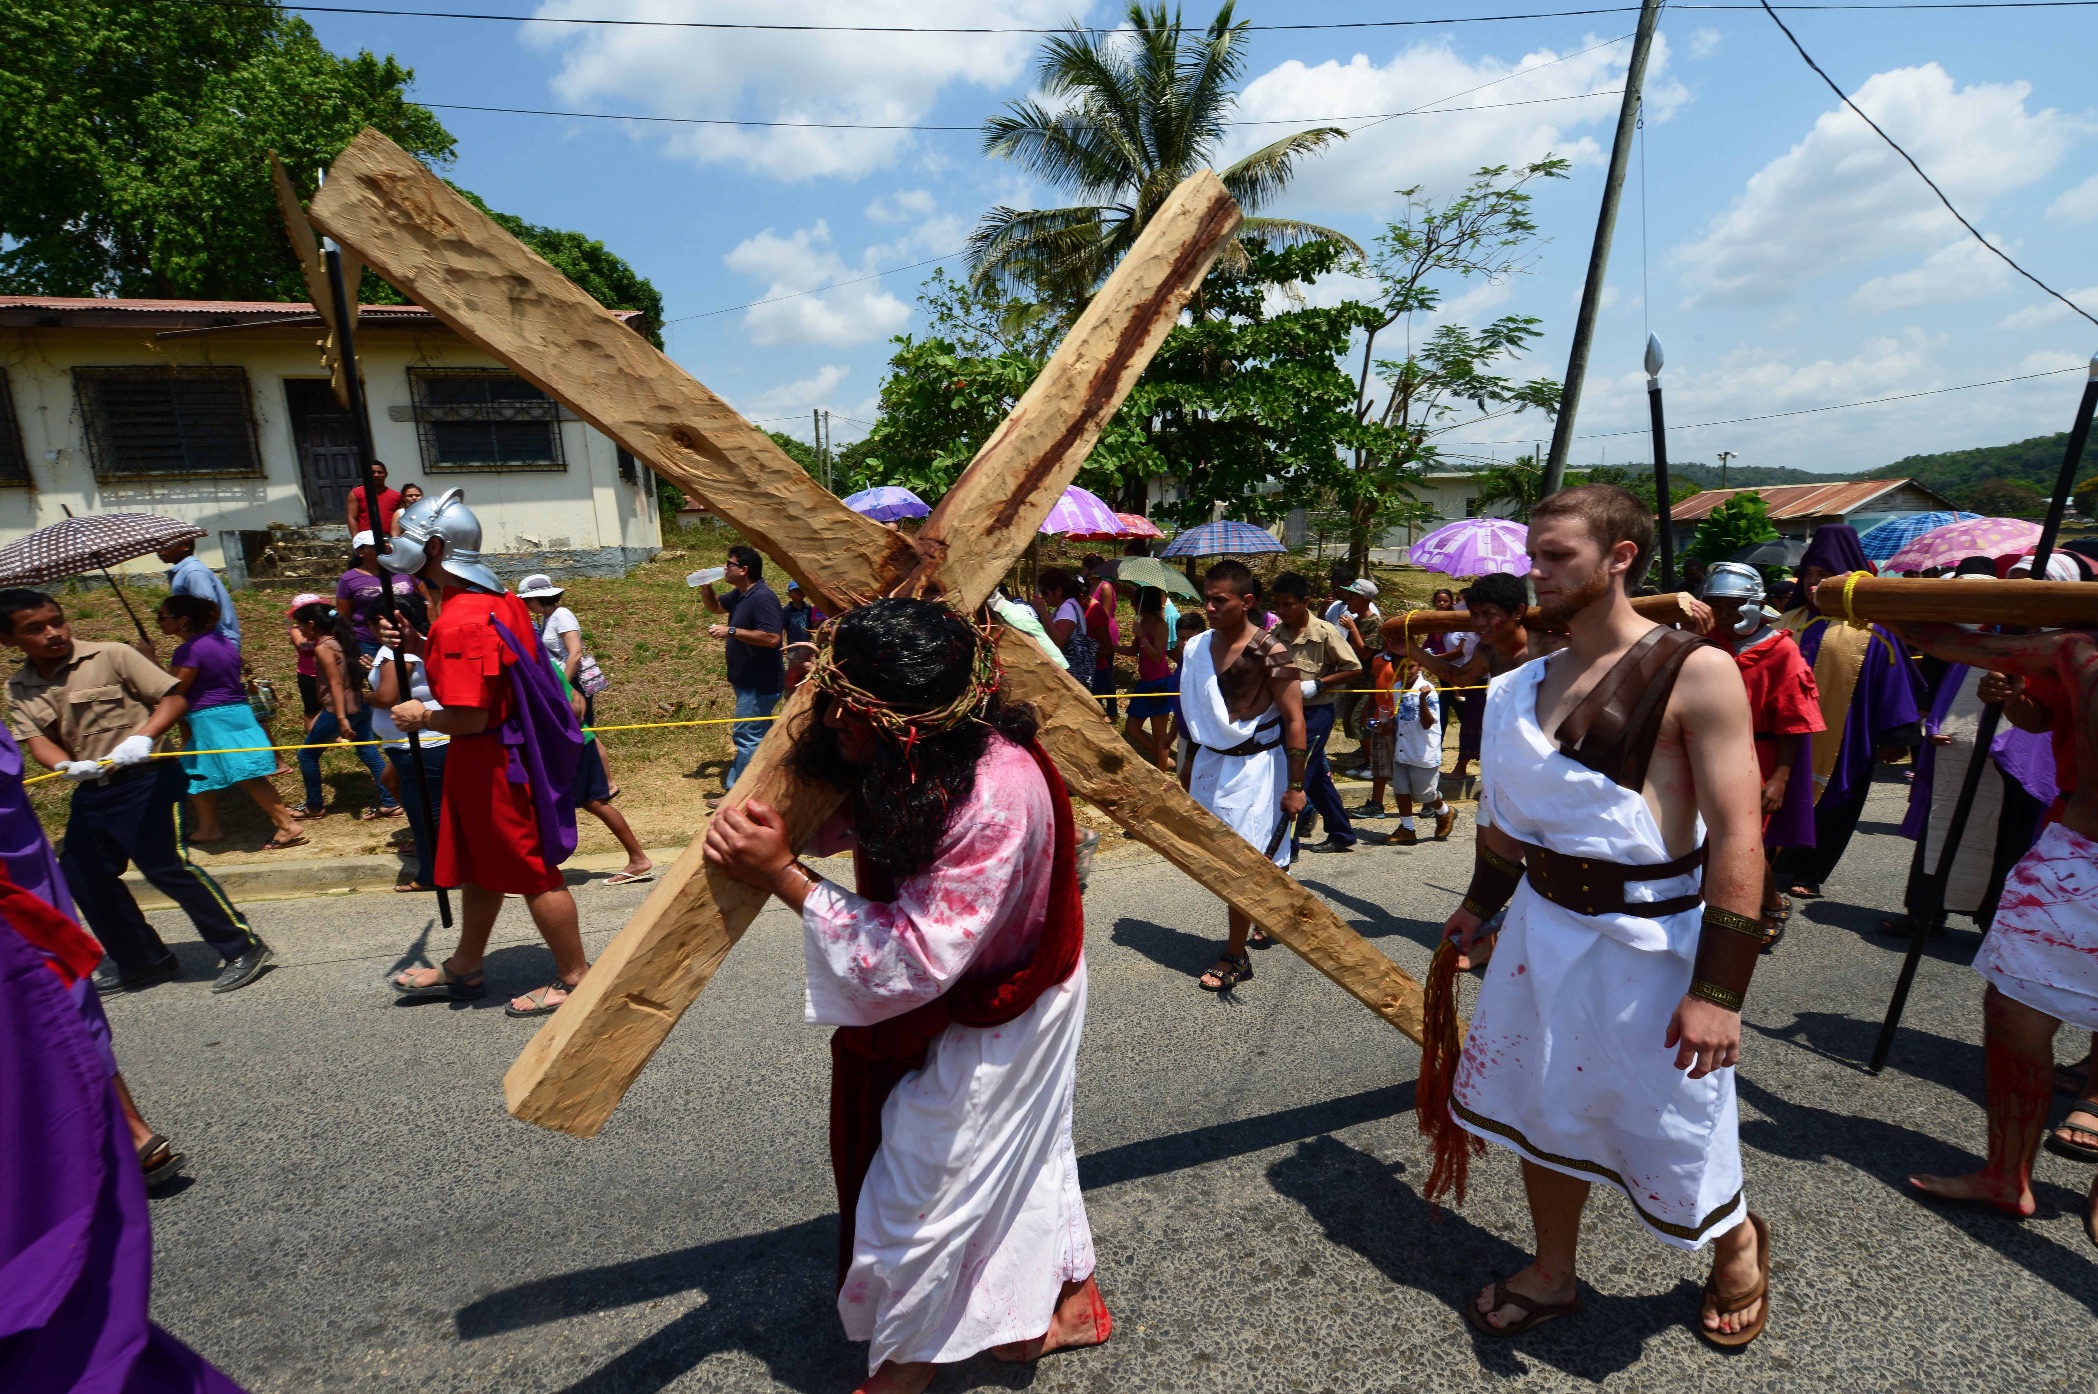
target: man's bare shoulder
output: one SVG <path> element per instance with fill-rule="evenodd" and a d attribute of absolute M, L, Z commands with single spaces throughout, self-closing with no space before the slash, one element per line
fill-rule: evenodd
<path fill-rule="evenodd" d="M 1712 723 L 1744 723 L 1748 715 L 1746 691 L 1738 664 L 1732 655 L 1715 645 L 1707 644 L 1694 648 L 1684 660 L 1669 700 L 1668 714 L 1694 730 Z"/>

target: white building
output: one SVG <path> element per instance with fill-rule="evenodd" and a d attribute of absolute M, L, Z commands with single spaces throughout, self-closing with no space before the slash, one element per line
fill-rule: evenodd
<path fill-rule="evenodd" d="M 0 543 L 74 514 L 143 510 L 181 518 L 207 529 L 197 554 L 232 583 L 340 569 L 347 491 L 356 483 L 351 419 L 336 402 L 319 358 L 319 319 L 306 303 L 176 301 L 0 296 Z M 652 474 L 609 440 L 417 306 L 366 306 L 360 311 L 357 334 L 376 447 L 395 488 L 413 480 L 429 494 L 460 486 L 485 528 L 483 551 L 501 573 L 617 574 L 655 554 L 661 542 Z M 148 556 L 124 570 L 157 574 L 161 563 Z M 315 555 L 312 572 L 287 564 L 303 549 Z"/>

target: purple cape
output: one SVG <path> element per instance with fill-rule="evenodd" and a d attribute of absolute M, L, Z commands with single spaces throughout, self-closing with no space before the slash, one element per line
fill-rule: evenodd
<path fill-rule="evenodd" d="M 1812 735 L 1779 736 L 1778 741 L 1793 743 L 1795 749 L 1784 797 L 1779 809 L 1770 816 L 1764 832 L 1764 845 L 1768 848 L 1813 846 L 1816 840 L 1813 787 Z"/>
<path fill-rule="evenodd" d="M 0 858 L 5 861 L 9 876 L 15 883 L 77 921 L 77 912 L 50 842 L 28 800 L 22 781 L 24 763 L 22 751 L 4 727 L 0 727 Z"/>
<path fill-rule="evenodd" d="M 498 731 L 508 751 L 510 782 L 527 784 L 533 800 L 543 859 L 549 869 L 563 863 L 575 850 L 578 838 L 574 804 L 569 794 L 585 740 L 544 648 L 537 641 L 527 646 L 500 621 L 491 617 L 491 624 L 513 652 L 510 713 Z"/>
<path fill-rule="evenodd" d="M 1829 802 L 1833 806 L 1859 796 L 1870 781 L 1878 747 L 1919 721 L 1920 680 L 1901 645 L 1884 629 L 1875 625 L 1845 719 L 1837 762 L 1817 802 Z M 1810 666 L 1817 662 L 1819 647 L 1831 621 L 1817 618 L 1798 637 L 1802 655 Z"/>
<path fill-rule="evenodd" d="M 0 1183 L 0 1386 L 13 1394 L 239 1394 L 239 1386 L 148 1320 L 152 1241 L 144 1185 L 104 1057 L 89 1033 L 86 1014 L 100 1015 L 92 991 L 70 995 L 38 951 L 10 927 L 0 923 Z"/>
<path fill-rule="evenodd" d="M 1859 571 L 1872 572 L 1874 569 L 1865 554 L 1858 533 L 1848 524 L 1826 524 L 1816 529 L 1802 557 L 1798 570 L 1803 573 L 1808 569 L 1817 567 L 1828 575 L 1842 575 Z"/>

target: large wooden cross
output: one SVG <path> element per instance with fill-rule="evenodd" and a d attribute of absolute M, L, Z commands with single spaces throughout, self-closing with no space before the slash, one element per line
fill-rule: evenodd
<path fill-rule="evenodd" d="M 835 611 L 874 594 L 936 595 L 961 613 L 975 612 L 1033 537 L 1240 221 L 1240 211 L 1211 172 L 1192 175 L 1166 201 L 1030 388 L 913 538 L 890 531 L 846 508 L 753 426 L 385 137 L 368 129 L 338 158 L 309 210 L 311 221 L 470 342 L 488 351 L 722 517 Z M 1027 635 L 1008 631 L 1000 647 L 1008 697 L 1034 706 L 1042 742 L 1072 789 L 1296 952 L 1409 1037 L 1421 1039 L 1421 990 L 1412 978 L 1127 745 L 1086 690 L 1046 658 Z M 705 863 L 696 837 L 505 1076 L 508 1107 L 518 1118 L 581 1136 L 593 1136 L 762 906 L 767 894 L 726 878 Z M 792 696 L 729 798 L 761 798 L 779 809 L 799 844 L 837 807 L 836 792 L 795 781 L 784 765 L 791 732 L 810 715 L 812 688 Z"/>

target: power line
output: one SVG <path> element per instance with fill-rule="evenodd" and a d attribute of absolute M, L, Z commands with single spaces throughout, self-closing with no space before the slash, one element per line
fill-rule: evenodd
<path fill-rule="evenodd" d="M 708 31 L 960 35 L 1045 35 L 1071 32 L 1073 26 L 950 26 L 838 25 L 771 22 L 678 20 L 532 15 L 385 8 L 374 6 L 276 4 L 271 0 L 183 0 L 189 4 L 248 9 L 273 8 L 302 13 L 620 28 L 670 28 Z M 1635 13 L 1638 5 L 1475 16 L 1245 25 L 1249 32 L 1350 31 L 1501 23 Z M 2098 0 L 1902 0 L 1896 3 L 1787 4 L 1778 8 L 1796 12 L 1946 11 L 2084 8 L 2098 6 Z M 1716 12 L 1757 11 L 1757 4 L 1675 4 L 1673 9 Z M 1120 32 L 1115 26 L 1074 26 L 1081 32 L 1099 35 Z"/>
<path fill-rule="evenodd" d="M 2098 319 L 2027 270 L 2006 252 L 1991 242 L 1958 210 L 1939 186 L 1907 151 L 1853 102 L 1849 96 L 1816 62 L 1766 0 L 1760 6 L 1784 34 L 1809 68 L 1903 160 L 1923 181 L 1943 205 L 1978 243 L 2031 283 L 2093 325 L 2098 327 Z"/>
<path fill-rule="evenodd" d="M 2071 373 L 2088 372 L 2087 365 L 2080 365 L 1984 381 L 1811 408 L 1798 409 L 1716 421 L 1668 425 L 1666 429 L 1671 432 L 1750 423 L 1877 405 L 2019 382 Z M 1648 427 L 1583 435 L 1575 439 L 1599 439 L 1648 434 Z M 1504 440 L 1500 441 L 1456 441 L 1451 444 L 1462 446 L 1528 444 L 1529 440 Z"/>
<path fill-rule="evenodd" d="M 963 250 L 919 262 L 875 272 L 817 287 L 729 307 L 697 313 L 663 321 L 664 327 L 697 319 L 716 316 L 814 294 L 895 274 L 967 255 Z"/>
<path fill-rule="evenodd" d="M 981 125 L 945 124 L 896 124 L 681 117 L 490 106 L 432 102 L 418 102 L 431 109 L 597 120 L 626 121 L 666 124 L 752 128 L 928 132 L 980 132 Z M 1577 100 L 1622 94 L 1619 88 L 1552 97 L 1439 109 L 1417 108 L 1391 113 L 1227 121 L 1223 124 L 1248 126 L 1353 121 L 1381 121 L 1399 117 L 1447 114 Z M 1510 75 L 1519 76 L 1539 69 L 1531 67 Z"/>

